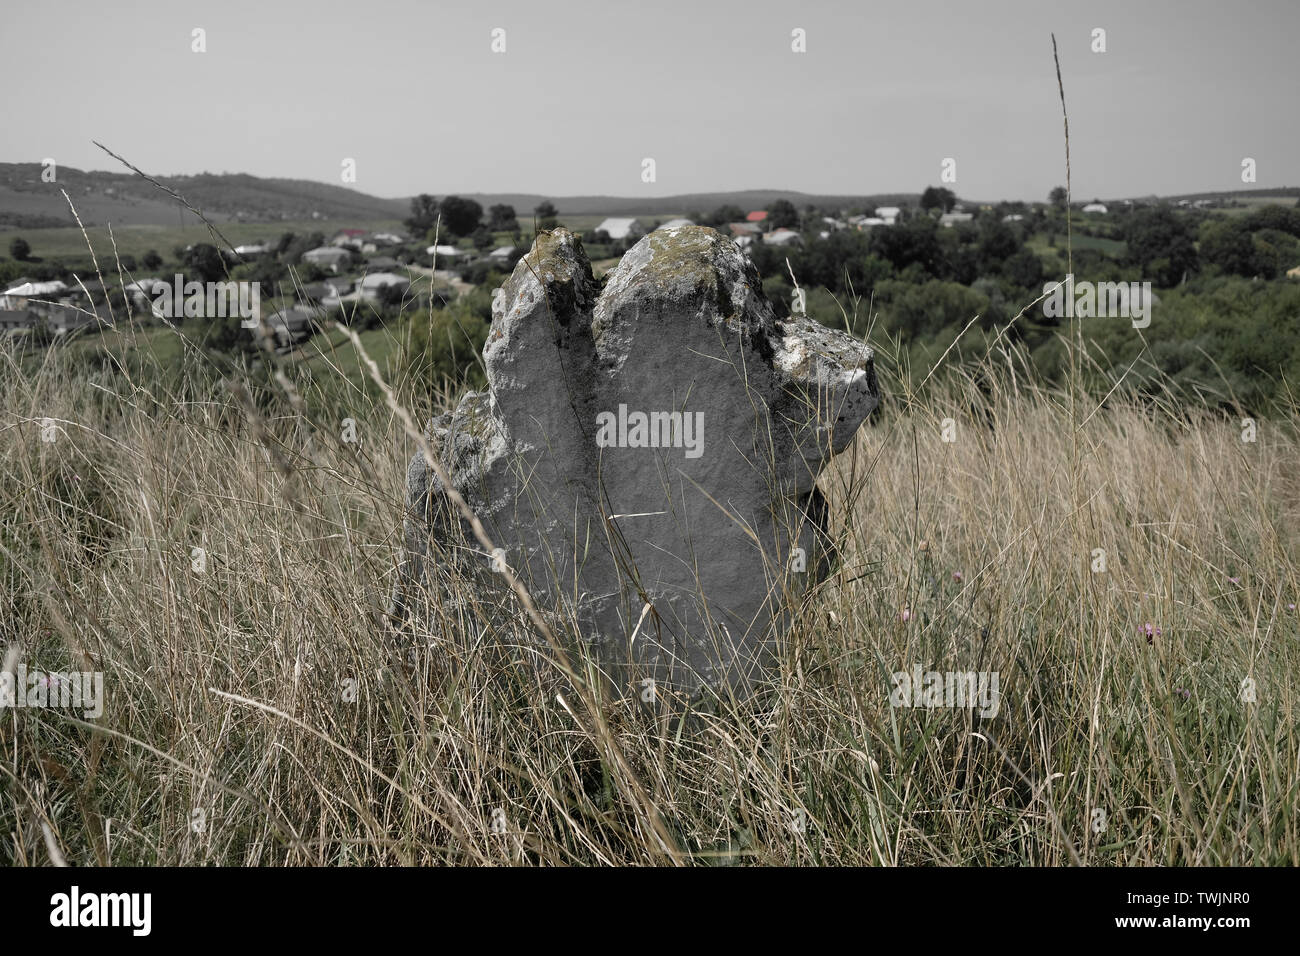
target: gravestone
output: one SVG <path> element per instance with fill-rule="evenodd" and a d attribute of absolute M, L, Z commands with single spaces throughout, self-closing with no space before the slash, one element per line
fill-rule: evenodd
<path fill-rule="evenodd" d="M 880 399 L 871 350 L 852 337 L 798 316 L 778 321 L 763 294 L 758 273 L 733 242 L 710 229 L 686 226 L 653 232 L 634 245 L 601 287 L 576 236 L 563 229 L 542 233 L 496 297 L 484 357 L 489 389 L 464 395 L 455 410 L 432 420 L 425 436 L 499 551 L 487 555 L 450 503 L 421 452 L 407 471 L 405 553 L 391 611 L 409 623 L 427 617 L 431 605 L 449 600 L 443 570 L 472 571 L 490 583 L 504 561 L 540 605 L 561 611 L 616 687 L 652 680 L 685 692 L 727 687 L 742 693 L 767 672 L 791 599 L 826 567 L 825 506 L 814 480 L 832 454 L 843 450 Z"/>

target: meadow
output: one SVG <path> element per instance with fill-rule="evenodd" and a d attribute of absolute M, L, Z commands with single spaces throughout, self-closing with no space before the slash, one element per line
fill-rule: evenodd
<path fill-rule="evenodd" d="M 436 631 L 399 640 L 384 615 L 398 559 L 405 466 L 417 444 L 404 419 L 420 422 L 455 398 L 423 387 L 395 360 L 402 334 L 332 335 L 312 361 L 267 354 L 249 365 L 224 361 L 172 329 L 136 331 L 132 350 L 0 346 L 0 627 L 7 665 L 104 673 L 104 714 L 94 719 L 60 708 L 0 710 L 0 861 L 19 864 L 428 865 L 434 864 L 1297 865 L 1300 676 L 1300 442 L 1295 405 L 1247 425 L 1145 387 L 1139 394 L 1067 328 L 1060 336 L 1072 373 L 1049 385 L 1007 339 L 989 338 L 974 361 L 920 368 L 867 321 L 886 400 L 821 481 L 844 551 L 834 574 L 803 599 L 767 688 L 750 700 L 719 699 L 686 719 L 531 667 L 498 649 L 528 642 L 529 619 L 487 630 L 470 615 L 444 615 Z M 891 675 L 913 669 L 997 672 L 1002 704 L 987 720 L 970 709 L 891 706 Z M 373 375 L 360 349 L 382 353 Z"/>

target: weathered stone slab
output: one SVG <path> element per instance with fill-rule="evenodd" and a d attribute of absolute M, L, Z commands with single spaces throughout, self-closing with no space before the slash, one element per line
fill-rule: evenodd
<path fill-rule="evenodd" d="M 763 674 L 780 631 L 783 600 L 819 572 L 825 516 L 814 479 L 832 454 L 843 449 L 880 399 L 871 350 L 853 338 L 802 318 L 776 321 L 753 267 L 734 244 L 711 229 L 690 226 L 653 232 L 629 251 L 601 289 L 577 237 L 562 229 L 542 234 L 498 295 L 484 357 L 490 389 L 465 395 L 454 412 L 432 420 L 427 433 L 455 485 L 538 602 L 567 612 L 616 686 L 648 677 L 685 691 L 726 686 L 742 691 Z M 408 469 L 405 556 L 393 613 L 407 617 L 448 596 L 440 593 L 439 568 L 479 568 L 490 579 L 492 562 L 454 514 L 432 469 L 418 452 Z"/>

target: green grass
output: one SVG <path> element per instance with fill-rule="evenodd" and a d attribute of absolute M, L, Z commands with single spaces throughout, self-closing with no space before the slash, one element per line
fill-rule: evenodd
<path fill-rule="evenodd" d="M 1097 250 L 1111 257 L 1119 259 L 1125 255 L 1127 247 L 1125 241 L 1084 235 L 1074 231 L 1072 238 L 1074 249 L 1090 249 Z M 1049 246 L 1047 234 L 1038 232 L 1026 240 L 1025 245 L 1040 255 L 1049 254 L 1059 254 L 1063 256 L 1065 248 L 1065 237 L 1063 231 L 1057 234 L 1055 247 Z"/>
<path fill-rule="evenodd" d="M 302 345 L 295 356 L 300 366 L 309 370 L 314 378 L 331 382 L 336 388 L 345 382 L 348 391 L 370 394 L 374 386 L 357 350 L 348 336 L 341 332 L 332 329 L 312 337 Z M 375 361 L 386 380 L 394 380 L 401 373 L 398 365 L 408 320 L 383 327 L 362 332 L 358 336 L 367 355 Z"/>

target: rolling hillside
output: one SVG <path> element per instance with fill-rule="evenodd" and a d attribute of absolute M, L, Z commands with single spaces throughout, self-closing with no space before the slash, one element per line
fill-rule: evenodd
<path fill-rule="evenodd" d="M 186 225 L 195 218 L 150 183 L 129 172 L 114 173 L 59 167 L 55 184 L 41 181 L 42 167 L 37 163 L 0 164 L 0 226 L 30 229 L 75 224 L 62 193 L 66 189 L 85 225 Z M 203 174 L 193 176 L 159 177 L 159 181 L 179 192 L 215 222 L 273 222 L 293 220 L 381 220 L 399 218 L 408 212 L 408 199 L 380 199 L 345 187 L 300 180 L 264 179 L 244 174 Z"/>
<path fill-rule="evenodd" d="M 181 226 L 193 224 L 194 217 L 150 183 L 133 174 L 58 168 L 56 183 L 42 182 L 42 167 L 38 163 L 0 164 L 0 229 L 35 229 L 73 226 L 75 222 L 62 193 L 65 189 L 86 226 L 111 223 L 117 226 Z M 402 219 L 409 213 L 410 198 L 380 198 L 340 186 L 302 180 L 264 179 L 247 174 L 205 174 L 158 178 L 181 194 L 215 222 L 276 223 L 286 221 L 368 221 Z M 555 197 L 536 194 L 463 194 L 487 208 L 500 203 L 512 205 L 523 219 L 540 203 L 549 198 L 563 215 L 580 216 L 683 214 L 692 211 L 709 211 L 727 203 L 749 210 L 764 207 L 777 198 L 787 198 L 799 207 L 810 203 L 829 208 L 871 206 L 915 201 L 917 194 L 891 194 L 868 197 L 815 195 L 786 190 L 766 189 L 639 198 L 600 196 Z"/>

